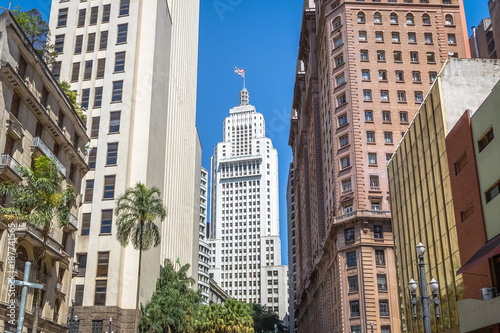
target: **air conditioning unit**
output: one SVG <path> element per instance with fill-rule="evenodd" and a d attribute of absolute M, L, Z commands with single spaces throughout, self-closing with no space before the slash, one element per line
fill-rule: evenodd
<path fill-rule="evenodd" d="M 482 288 L 480 289 L 481 297 L 482 300 L 490 300 L 496 297 L 497 296 L 496 289 L 497 288 L 491 287 L 485 287 L 487 288 Z"/>

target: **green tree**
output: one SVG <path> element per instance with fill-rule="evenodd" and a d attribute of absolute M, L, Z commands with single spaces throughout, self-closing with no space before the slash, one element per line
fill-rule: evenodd
<path fill-rule="evenodd" d="M 216 304 L 214 303 L 203 309 L 199 323 L 198 332 L 219 333 L 254 333 L 252 314 L 253 313 L 252 304 L 246 303 L 232 299 L 227 299 L 224 304 Z"/>
<path fill-rule="evenodd" d="M 8 207 L 0 209 L 0 214 L 3 220 L 9 222 L 22 223 L 26 223 L 40 230 L 43 236 L 43 243 L 41 249 L 37 254 L 35 265 L 41 262 L 41 267 L 37 267 L 42 273 L 45 272 L 45 261 L 47 253 L 47 241 L 52 230 L 54 221 L 58 221 L 58 225 L 61 229 L 69 224 L 70 202 L 74 201 L 75 195 L 72 188 L 64 188 L 62 183 L 63 179 L 55 162 L 46 156 L 41 156 L 35 159 L 34 169 L 22 166 L 17 168 L 24 181 L 8 182 L 0 183 L 0 194 L 10 196 L 11 202 Z M 43 300 L 41 299 L 42 291 L 38 288 L 36 291 L 34 321 L 32 332 L 37 333 L 40 306 Z"/>
<path fill-rule="evenodd" d="M 49 26 L 45 20 L 43 20 L 42 15 L 38 10 L 34 8 L 28 11 L 21 9 L 19 5 L 11 12 L 33 46 L 39 53 L 47 64 L 49 65 L 53 63 L 58 54 L 54 46 L 51 42 L 51 38 Z"/>
<path fill-rule="evenodd" d="M 139 260 L 136 301 L 136 310 L 139 311 L 139 297 L 141 270 L 142 252 L 159 245 L 161 240 L 160 231 L 154 221 L 157 219 L 161 222 L 165 220 L 167 213 L 162 201 L 160 191 L 156 186 L 149 189 L 142 183 L 137 183 L 134 188 L 129 188 L 117 199 L 115 213 L 117 217 L 117 239 L 124 248 L 131 242 L 135 250 L 139 250 Z M 138 315 L 137 313 L 135 327 L 138 325 Z"/>
<path fill-rule="evenodd" d="M 78 116 L 84 125 L 86 125 L 87 119 L 85 112 L 82 109 L 80 105 L 76 100 L 78 95 L 76 91 L 71 90 L 71 87 L 69 83 L 65 81 L 58 81 L 58 83 L 61 88 L 65 94 L 68 98 L 71 104 L 75 110 Z"/>
<path fill-rule="evenodd" d="M 279 332 L 284 332 L 285 328 L 282 321 L 281 321 L 276 313 L 269 311 L 264 307 L 258 304 L 253 304 L 253 313 L 254 329 L 256 333 L 263 332 L 274 332 L 275 330 L 274 325 L 276 325 Z"/>

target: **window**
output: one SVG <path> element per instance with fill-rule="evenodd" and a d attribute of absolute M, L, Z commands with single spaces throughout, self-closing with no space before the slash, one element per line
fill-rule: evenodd
<path fill-rule="evenodd" d="M 384 250 L 375 250 L 375 257 L 376 265 L 379 266 L 385 266 L 385 255 Z"/>
<path fill-rule="evenodd" d="M 83 27 L 85 25 L 86 13 L 86 9 L 80 9 L 79 12 L 78 17 L 78 21 L 77 26 L 79 27 Z"/>
<path fill-rule="evenodd" d="M 349 229 L 345 229 L 344 234 L 345 232 L 345 241 L 346 243 L 350 243 L 355 241 L 355 229 L 353 228 L 347 228 Z"/>
<path fill-rule="evenodd" d="M 108 35 L 108 31 L 101 31 L 100 36 L 99 48 L 100 50 L 104 50 L 107 49 Z"/>
<path fill-rule="evenodd" d="M 420 91 L 416 91 L 415 93 L 414 91 L 415 98 L 415 102 L 418 103 L 422 103 L 423 99 L 423 93 Z"/>
<path fill-rule="evenodd" d="M 344 62 L 343 54 L 340 55 L 335 58 L 335 63 L 336 67 L 337 67 L 343 64 Z"/>
<path fill-rule="evenodd" d="M 48 106 L 48 100 L 49 92 L 45 89 L 47 88 L 43 87 L 42 92 L 42 94 L 40 99 L 40 103 L 46 110 Z"/>
<path fill-rule="evenodd" d="M 398 32 L 393 32 L 392 35 L 392 42 L 395 43 L 400 43 L 400 33 Z"/>
<path fill-rule="evenodd" d="M 410 13 L 409 12 L 406 16 L 406 24 L 410 25 L 414 25 L 414 15 Z"/>
<path fill-rule="evenodd" d="M 91 138 L 96 138 L 98 137 L 99 131 L 100 117 L 94 117 L 92 118 L 91 129 Z"/>
<path fill-rule="evenodd" d="M 382 22 L 382 17 L 380 13 L 378 12 L 377 11 L 374 15 L 374 23 L 377 24 L 381 24 Z"/>
<path fill-rule="evenodd" d="M 76 285 L 75 296 L 75 306 L 82 306 L 83 302 L 84 289 L 84 285 Z"/>
<path fill-rule="evenodd" d="M 353 276 L 349 276 L 348 278 L 349 292 L 354 292 L 358 291 L 358 280 L 357 275 Z"/>
<path fill-rule="evenodd" d="M 103 59 L 98 59 L 97 68 L 96 79 L 101 79 L 104 77 L 105 69 L 105 58 L 101 58 Z"/>
<path fill-rule="evenodd" d="M 411 43 L 415 43 L 417 42 L 416 37 L 416 33 L 412 32 L 409 32 L 408 35 L 408 42 Z"/>
<path fill-rule="evenodd" d="M 400 82 L 404 82 L 404 72 L 399 70 L 398 69 L 395 73 L 396 79 L 396 81 Z"/>
<path fill-rule="evenodd" d="M 95 6 L 91 8 L 90 23 L 90 25 L 95 25 L 97 23 L 98 15 L 98 8 L 99 7 Z"/>
<path fill-rule="evenodd" d="M 107 166 L 112 165 L 116 165 L 117 163 L 118 146 L 118 142 L 113 142 L 115 143 L 108 143 L 108 148 L 107 153 L 106 164 Z"/>
<path fill-rule="evenodd" d="M 345 83 L 345 76 L 343 72 L 342 74 L 336 77 L 336 85 L 339 86 Z"/>
<path fill-rule="evenodd" d="M 398 102 L 406 102 L 406 92 L 404 91 L 397 91 L 398 98 Z"/>
<path fill-rule="evenodd" d="M 445 25 L 448 26 L 453 26 L 454 24 L 454 20 L 452 15 L 448 14 L 446 15 L 445 16 Z"/>
<path fill-rule="evenodd" d="M 120 129 L 120 121 L 121 111 L 112 111 L 114 112 L 110 112 L 110 118 L 109 133 L 118 133 Z"/>
<path fill-rule="evenodd" d="M 384 274 L 377 274 L 377 286 L 379 291 L 387 291 L 387 286 L 386 275 Z"/>
<path fill-rule="evenodd" d="M 87 261 L 87 253 L 81 253 L 77 254 L 77 261 L 79 265 L 78 276 L 85 276 Z"/>
<path fill-rule="evenodd" d="M 107 280 L 96 280 L 95 289 L 95 293 L 94 304 L 95 306 L 100 305 L 105 305 L 106 299 Z M 102 320 L 93 320 L 92 323 L 92 332 L 102 332 Z"/>
<path fill-rule="evenodd" d="M 418 53 L 419 52 L 414 51 L 412 52 L 410 52 L 410 59 L 412 63 L 417 63 L 419 62 Z"/>
<path fill-rule="evenodd" d="M 351 178 L 347 178 L 349 179 L 342 180 L 342 189 L 343 193 L 346 193 L 351 191 L 352 189 L 352 185 Z"/>
<path fill-rule="evenodd" d="M 58 80 L 59 80 L 60 77 L 61 63 L 60 61 L 54 63 L 52 69 L 52 73 L 55 79 Z"/>
<path fill-rule="evenodd" d="M 383 32 L 381 31 L 376 31 L 375 34 L 375 41 L 378 42 L 382 42 L 384 41 Z"/>
<path fill-rule="evenodd" d="M 361 42 L 367 41 L 367 35 L 366 31 L 359 31 L 359 41 L 363 41 Z"/>
<path fill-rule="evenodd" d="M 353 212 L 353 208 L 352 203 L 348 203 L 350 204 L 344 204 L 343 209 L 343 214 L 348 214 Z"/>
<path fill-rule="evenodd" d="M 93 60 L 89 60 L 85 61 L 84 75 L 83 78 L 85 80 L 90 80 L 92 75 Z"/>
<path fill-rule="evenodd" d="M 368 153 L 368 163 L 371 165 L 376 165 L 377 163 L 377 157 L 376 153 Z"/>
<path fill-rule="evenodd" d="M 100 108 L 102 104 L 102 99 L 103 87 L 95 87 L 94 104 L 94 108 Z"/>
<path fill-rule="evenodd" d="M 89 103 L 90 89 L 88 88 L 84 89 L 82 89 L 82 95 L 81 106 L 83 109 L 87 109 L 89 105 Z"/>
<path fill-rule="evenodd" d="M 383 70 L 379 70 L 379 80 L 382 81 L 387 81 L 387 71 Z"/>
<path fill-rule="evenodd" d="M 349 143 L 349 138 L 348 134 L 345 135 L 340 137 L 339 140 L 340 148 L 347 146 Z"/>
<path fill-rule="evenodd" d="M 379 176 L 375 175 L 370 175 L 370 189 L 374 189 L 378 190 L 379 188 Z"/>
<path fill-rule="evenodd" d="M 382 111 L 382 118 L 384 123 L 390 123 L 391 121 L 391 115 L 390 111 Z"/>
<path fill-rule="evenodd" d="M 436 80 L 437 76 L 437 72 L 429 72 L 429 78 L 430 82 L 434 82 Z"/>
<path fill-rule="evenodd" d="M 342 18 L 338 17 L 334 19 L 333 24 L 333 29 L 337 29 L 338 28 L 342 25 L 341 19 Z"/>
<path fill-rule="evenodd" d="M 388 102 L 389 100 L 389 92 L 384 90 L 380 92 L 381 100 L 383 102 Z"/>
<path fill-rule="evenodd" d="M 383 226 L 381 225 L 374 225 L 374 238 L 377 239 L 383 239 Z M 378 178 L 377 181 L 378 183 Z"/>
<path fill-rule="evenodd" d="M 373 122 L 373 112 L 369 110 L 365 111 L 365 122 Z"/>
<path fill-rule="evenodd" d="M 454 34 L 448 34 L 448 44 L 453 45 L 457 44 L 456 43 L 456 35 Z"/>
<path fill-rule="evenodd" d="M 359 317 L 360 315 L 360 313 L 359 300 L 349 301 L 350 309 L 350 317 Z"/>
<path fill-rule="evenodd" d="M 90 170 L 94 170 L 95 169 L 97 153 L 97 147 L 92 147 L 94 148 L 91 148 L 89 155 L 88 165 Z"/>
<path fill-rule="evenodd" d="M 390 164 L 389 163 L 392 157 L 392 154 L 388 153 L 387 155 L 386 153 L 386 164 Z"/>
<path fill-rule="evenodd" d="M 129 10 L 130 0 L 120 0 L 120 6 L 119 15 L 122 16 L 127 15 L 129 14 Z"/>
<path fill-rule="evenodd" d="M 123 81 L 122 80 L 120 81 L 114 81 L 113 84 L 112 98 L 112 102 L 121 102 L 122 100 L 123 85 Z"/>
<path fill-rule="evenodd" d="M 345 156 L 347 157 L 344 157 L 340 159 L 341 167 L 342 169 L 346 168 L 350 166 L 350 156 Z"/>
<path fill-rule="evenodd" d="M 431 25 L 431 23 L 430 16 L 428 14 L 424 14 L 423 16 L 422 14 L 422 21 L 423 25 Z"/>
<path fill-rule="evenodd" d="M 364 12 L 358 12 L 357 17 L 357 23 L 365 23 L 365 16 Z"/>
<path fill-rule="evenodd" d="M 77 37 L 76 35 L 75 46 L 74 53 L 76 54 L 80 54 L 82 51 L 83 39 L 83 35 L 78 35 Z"/>
<path fill-rule="evenodd" d="M 108 276 L 109 256 L 109 252 L 98 252 L 97 269 L 96 276 L 99 277 L 106 277 Z"/>
<path fill-rule="evenodd" d="M 359 325 L 355 325 L 357 326 L 351 326 L 351 333 L 361 333 L 361 326 Z M 391 0 L 394 1 L 396 0 Z"/>
<path fill-rule="evenodd" d="M 55 46 L 54 44 L 55 50 L 59 53 L 63 53 L 64 44 L 65 36 L 64 34 L 60 35 L 56 35 L 55 42 Z"/>
<path fill-rule="evenodd" d="M 341 106 L 347 103 L 346 96 L 347 95 L 343 94 L 337 97 L 337 107 Z"/>
<path fill-rule="evenodd" d="M 71 78 L 71 82 L 75 82 L 79 80 L 80 62 L 77 62 L 73 63 L 72 73 Z"/>
<path fill-rule="evenodd" d="M 113 210 L 111 209 L 105 209 L 107 210 L 102 210 L 101 215 L 101 226 L 100 233 L 103 234 L 111 234 L 112 228 L 112 224 Z"/>
<path fill-rule="evenodd" d="M 342 115 L 338 117 L 338 122 L 340 128 L 342 126 L 348 124 L 348 121 L 347 114 L 346 113 L 342 114 Z"/>
<path fill-rule="evenodd" d="M 390 326 L 381 326 L 381 333 L 391 333 L 391 331 Z"/>
<path fill-rule="evenodd" d="M 371 209 L 377 211 L 381 210 L 381 205 L 380 201 L 372 201 L 371 204 Z"/>
<path fill-rule="evenodd" d="M 388 300 L 380 300 L 379 303 L 380 312 L 380 316 L 389 316 L 389 309 Z"/>
<path fill-rule="evenodd" d="M 390 24 L 398 24 L 398 15 L 395 13 L 391 13 L 390 16 Z"/>
<path fill-rule="evenodd" d="M 343 41 L 342 36 L 337 37 L 339 38 L 334 39 L 334 48 L 336 48 L 342 45 L 343 43 Z"/>
<path fill-rule="evenodd" d="M 433 44 L 433 40 L 432 33 L 426 33 L 425 32 L 424 37 L 425 44 Z"/>
<path fill-rule="evenodd" d="M 421 81 L 421 73 L 419 71 L 415 71 L 413 72 L 412 73 L 412 78 L 413 82 L 418 83 L 422 82 Z"/>
<path fill-rule="evenodd" d="M 382 50 L 378 50 L 377 53 L 377 61 L 384 61 L 386 60 L 385 55 L 385 51 Z"/>
<path fill-rule="evenodd" d="M 500 182 L 497 182 L 494 186 L 490 187 L 485 193 L 486 202 L 488 203 L 494 199 L 496 197 L 497 197 L 500 192 Z"/>
<path fill-rule="evenodd" d="M 116 176 L 114 175 L 104 176 L 104 186 L 103 199 L 112 199 L 114 198 L 115 184 L 115 180 Z"/>
<path fill-rule="evenodd" d="M 463 222 L 468 218 L 474 213 L 474 207 L 473 205 L 469 205 L 464 211 L 461 211 L 461 221 Z"/>
<path fill-rule="evenodd" d="M 401 62 L 403 61 L 402 56 L 402 52 L 400 51 L 394 51 L 393 53 L 394 57 L 394 61 L 397 62 Z"/>
<path fill-rule="evenodd" d="M 357 266 L 357 262 L 356 253 L 355 251 L 353 252 L 346 253 L 346 255 L 347 267 L 353 267 Z"/>
<path fill-rule="evenodd" d="M 117 42 L 117 44 L 126 43 L 127 41 L 128 24 L 126 23 L 124 24 L 122 24 L 118 25 Z"/>
<path fill-rule="evenodd" d="M 364 101 L 372 101 L 372 94 L 371 90 L 363 90 L 363 97 Z"/>
<path fill-rule="evenodd" d="M 405 111 L 400 111 L 399 116 L 400 114 L 400 123 L 408 123 L 408 113 Z"/>
<path fill-rule="evenodd" d="M 84 236 L 89 235 L 91 218 L 91 214 L 89 213 L 83 213 L 82 216 L 82 223 L 81 232 L 81 236 Z"/>
<path fill-rule="evenodd" d="M 63 9 L 59 9 L 57 25 L 57 27 L 62 27 L 66 26 L 67 22 L 68 12 L 68 8 L 61 8 Z"/>
<path fill-rule="evenodd" d="M 96 33 L 89 33 L 88 36 L 87 52 L 94 52 L 95 48 L 95 43 Z"/>
<path fill-rule="evenodd" d="M 84 200 L 86 202 L 90 202 L 92 201 L 94 186 L 94 180 L 92 179 L 90 180 L 86 180 L 86 187 L 85 191 Z"/>
<path fill-rule="evenodd" d="M 367 142 L 370 143 L 375 143 L 375 132 L 367 132 Z"/>
<path fill-rule="evenodd" d="M 361 50 L 360 53 L 360 60 L 363 61 L 367 61 L 369 60 L 368 51 L 366 50 Z"/>
<path fill-rule="evenodd" d="M 427 59 L 427 63 L 435 63 L 435 56 L 434 52 L 427 52 L 426 55 Z"/>
<path fill-rule="evenodd" d="M 384 142 L 387 144 L 392 144 L 393 142 L 393 136 L 392 132 L 385 132 L 384 135 Z"/>
<path fill-rule="evenodd" d="M 362 80 L 368 80 L 366 81 L 370 80 L 370 70 L 362 70 Z"/>
<path fill-rule="evenodd" d="M 110 4 L 107 4 L 103 6 L 103 10 L 102 23 L 108 23 L 110 19 Z"/>

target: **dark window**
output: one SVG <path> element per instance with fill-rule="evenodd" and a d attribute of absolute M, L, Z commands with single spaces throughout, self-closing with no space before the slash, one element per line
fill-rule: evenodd
<path fill-rule="evenodd" d="M 84 285 L 76 285 L 75 298 L 75 306 L 82 306 L 83 302 L 84 289 Z"/>
<path fill-rule="evenodd" d="M 12 115 L 16 118 L 19 118 L 19 113 L 21 102 L 19 95 L 18 96 L 15 92 L 12 99 L 10 111 Z"/>
<path fill-rule="evenodd" d="M 381 326 L 381 333 L 391 333 L 391 329 L 390 326 Z"/>
<path fill-rule="evenodd" d="M 83 78 L 85 80 L 90 80 L 92 75 L 93 60 L 89 60 L 85 61 L 84 75 Z"/>
<path fill-rule="evenodd" d="M 385 264 L 385 257 L 384 250 L 375 250 L 375 253 L 376 265 L 380 266 L 384 266 Z"/>
<path fill-rule="evenodd" d="M 88 88 L 84 89 L 82 89 L 82 96 L 81 107 L 85 109 L 86 109 L 89 107 L 90 89 Z"/>
<path fill-rule="evenodd" d="M 383 226 L 377 225 L 375 225 L 374 228 L 374 238 L 377 239 L 383 239 Z"/>
<path fill-rule="evenodd" d="M 465 152 L 455 163 L 455 172 L 457 176 L 463 168 L 468 164 L 467 155 Z"/>
<path fill-rule="evenodd" d="M 360 315 L 360 313 L 359 300 L 349 301 L 350 309 L 350 317 L 359 317 Z"/>
<path fill-rule="evenodd" d="M 76 35 L 75 48 L 74 53 L 76 54 L 80 54 L 82 52 L 83 40 L 83 35 L 78 35 L 77 37 Z"/>
<path fill-rule="evenodd" d="M 90 152 L 89 155 L 89 159 L 88 163 L 89 167 L 90 170 L 94 170 L 96 165 L 97 149 L 97 147 L 93 147 Z"/>
<path fill-rule="evenodd" d="M 106 23 L 109 22 L 110 18 L 110 4 L 107 4 L 103 6 L 103 10 L 102 23 Z"/>
<path fill-rule="evenodd" d="M 68 8 L 61 8 L 63 9 L 59 9 L 58 18 L 57 27 L 61 27 L 66 26 L 67 22 L 68 12 Z"/>
<path fill-rule="evenodd" d="M 92 179 L 90 180 L 86 180 L 86 187 L 85 191 L 84 200 L 86 202 L 91 202 L 92 200 L 94 188 L 94 180 Z"/>
<path fill-rule="evenodd" d="M 128 24 L 124 23 L 126 24 L 122 24 L 118 25 L 117 42 L 117 44 L 124 43 L 128 42 L 127 41 L 127 38 Z"/>
<path fill-rule="evenodd" d="M 25 60 L 21 55 L 18 62 L 18 72 L 19 76 L 23 79 L 25 79 L 26 70 L 27 64 Z"/>
<path fill-rule="evenodd" d="M 98 15 L 98 8 L 99 7 L 95 6 L 91 8 L 90 23 L 92 25 L 97 23 Z"/>
<path fill-rule="evenodd" d="M 107 277 L 108 275 L 109 256 L 109 252 L 98 252 L 98 256 L 97 269 L 96 276 L 99 277 Z"/>
<path fill-rule="evenodd" d="M 468 218 L 474 213 L 474 207 L 473 205 L 469 205 L 465 210 L 461 212 L 461 221 L 463 222 Z"/>
<path fill-rule="evenodd" d="M 115 143 L 108 143 L 107 157 L 106 161 L 106 165 L 116 165 L 117 163 L 118 146 L 118 142 L 113 142 Z"/>
<path fill-rule="evenodd" d="M 377 274 L 377 282 L 378 290 L 381 291 L 385 291 L 387 290 L 387 286 L 386 275 L 384 274 Z"/>
<path fill-rule="evenodd" d="M 81 235 L 84 236 L 89 235 L 91 219 L 91 213 L 83 213 L 82 216 L 82 220 Z"/>
<path fill-rule="evenodd" d="M 56 35 L 55 42 L 55 51 L 57 51 L 59 53 L 63 53 L 64 44 L 65 36 L 64 34 L 60 35 Z"/>
<path fill-rule="evenodd" d="M 123 85 L 123 81 L 114 81 L 113 83 L 112 98 L 112 102 L 118 102 L 122 101 Z"/>
<path fill-rule="evenodd" d="M 58 119 L 57 123 L 58 127 L 62 129 L 63 128 L 65 115 L 63 114 L 62 109 L 60 109 L 58 115 Z"/>
<path fill-rule="evenodd" d="M 75 82 L 79 80 L 80 62 L 77 62 L 73 63 L 73 64 L 71 80 L 73 82 Z"/>
<path fill-rule="evenodd" d="M 109 133 L 118 133 L 120 129 L 120 121 L 121 111 L 112 111 L 114 112 L 110 112 L 110 118 Z"/>
<path fill-rule="evenodd" d="M 79 10 L 78 21 L 78 27 L 83 27 L 85 24 L 86 13 L 86 9 L 81 9 Z"/>
<path fill-rule="evenodd" d="M 95 108 L 100 108 L 102 104 L 102 97 L 103 87 L 95 87 L 94 105 Z"/>
<path fill-rule="evenodd" d="M 48 100 L 49 92 L 43 86 L 42 93 L 40 101 L 41 105 L 45 108 L 47 108 L 48 104 Z"/>
<path fill-rule="evenodd" d="M 488 203 L 496 197 L 500 192 L 500 182 L 499 182 L 493 186 L 485 192 L 486 202 Z"/>
<path fill-rule="evenodd" d="M 87 254 L 85 253 L 80 253 L 82 254 L 77 254 L 77 260 L 79 264 L 79 271 L 78 276 L 85 276 L 87 261 Z"/>
<path fill-rule="evenodd" d="M 96 79 L 100 79 L 104 77 L 105 67 L 105 60 L 104 58 L 102 59 L 98 59 L 97 68 L 97 70 Z"/>
<path fill-rule="evenodd" d="M 54 63 L 52 69 L 52 74 L 56 80 L 59 80 L 60 76 L 61 66 L 61 62 L 59 61 Z"/>
<path fill-rule="evenodd" d="M 41 138 L 43 131 L 43 125 L 39 122 L 37 122 L 35 130 L 35 137 L 37 137 Z"/>
<path fill-rule="evenodd" d="M 350 229 L 345 229 L 345 242 L 347 243 L 354 242 L 355 240 L 355 232 L 354 228 L 348 228 Z"/>
<path fill-rule="evenodd" d="M 493 128 L 490 128 L 485 135 L 482 136 L 478 141 L 479 152 L 481 152 L 494 138 Z"/>
<path fill-rule="evenodd" d="M 351 333 L 361 333 L 361 326 L 359 325 L 355 325 L 357 326 L 351 326 Z"/>
<path fill-rule="evenodd" d="M 112 208 L 107 210 L 102 210 L 101 223 L 101 228 L 100 233 L 103 234 L 111 234 L 112 228 L 112 220 L 113 212 Z"/>
<path fill-rule="evenodd" d="M 94 305 L 105 305 L 106 299 L 107 280 L 96 280 Z M 102 332 L 102 321 L 94 321 L 93 319 L 92 324 L 92 332 Z M 96 329 L 100 327 L 99 331 L 95 330 L 94 329 L 94 324 L 96 324 Z M 100 322 L 100 326 L 99 325 Z"/>
<path fill-rule="evenodd" d="M 120 0 L 120 9 L 119 14 L 120 16 L 124 15 L 128 15 L 129 14 L 129 10 L 130 0 Z"/>
<path fill-rule="evenodd" d="M 88 36 L 87 52 L 94 52 L 95 48 L 95 45 L 96 33 L 89 33 Z"/>
<path fill-rule="evenodd" d="M 103 199 L 110 199 L 114 198 L 115 184 L 115 175 L 104 176 L 104 188 Z"/>
<path fill-rule="evenodd" d="M 97 138 L 99 133 L 100 119 L 100 117 L 94 117 L 92 118 L 91 129 L 91 138 Z"/>
<path fill-rule="evenodd" d="M 358 280 L 357 276 L 349 276 L 348 278 L 349 292 L 354 292 L 358 291 Z"/>
<path fill-rule="evenodd" d="M 103 50 L 107 49 L 108 33 L 108 31 L 101 31 L 100 38 L 99 50 Z"/>
<path fill-rule="evenodd" d="M 347 267 L 355 267 L 357 265 L 356 252 L 350 252 L 346 254 Z"/>
<path fill-rule="evenodd" d="M 117 52 L 115 55 L 115 66 L 114 71 L 116 72 L 120 72 L 124 71 L 125 59 L 126 52 Z"/>
<path fill-rule="evenodd" d="M 60 149 L 60 145 L 56 142 L 55 142 L 53 147 L 53 151 L 52 151 L 55 156 L 58 157 L 58 156 Z"/>
<path fill-rule="evenodd" d="M 388 300 L 380 300 L 379 303 L 380 312 L 380 316 L 389 316 L 389 307 Z"/>

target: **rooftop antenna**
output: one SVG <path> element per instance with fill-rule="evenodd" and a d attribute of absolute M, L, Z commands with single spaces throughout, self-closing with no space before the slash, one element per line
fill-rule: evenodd
<path fill-rule="evenodd" d="M 8 9 L 4 7 L 0 6 L 0 8 L 6 10 L 10 11 L 11 9 L 12 0 L 9 0 L 9 5 Z"/>

